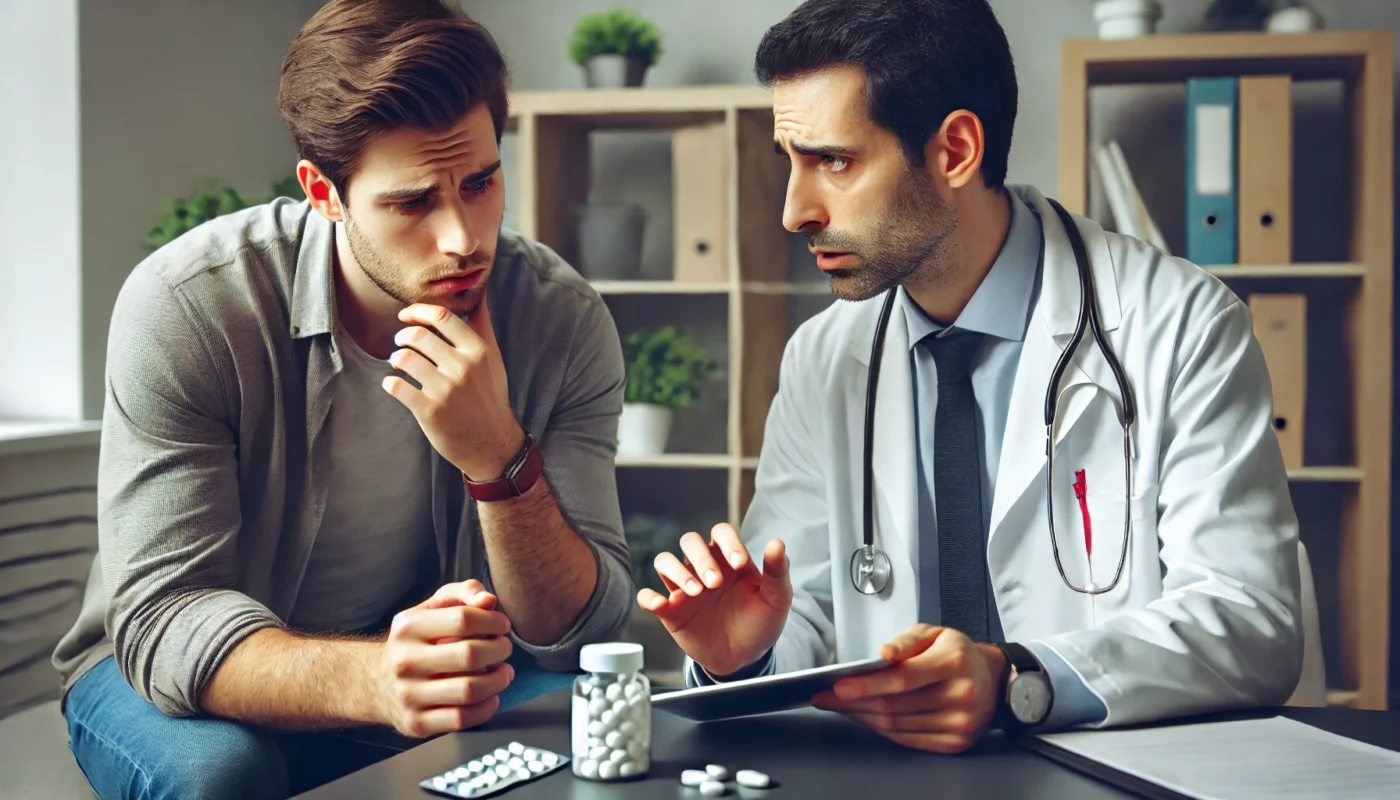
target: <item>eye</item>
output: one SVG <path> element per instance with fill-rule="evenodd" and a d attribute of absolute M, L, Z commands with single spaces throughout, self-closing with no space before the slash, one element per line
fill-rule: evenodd
<path fill-rule="evenodd" d="M 410 214 L 423 210 L 427 205 L 429 198 L 425 195 L 393 205 L 397 213 Z"/>
<path fill-rule="evenodd" d="M 470 191 L 476 194 L 482 194 L 486 192 L 494 182 L 492 177 L 488 177 L 466 184 L 466 188 Z"/>
<path fill-rule="evenodd" d="M 841 156 L 831 155 L 823 156 L 823 162 L 827 164 L 831 173 L 840 173 L 846 170 L 849 166 L 849 161 L 845 158 Z"/>

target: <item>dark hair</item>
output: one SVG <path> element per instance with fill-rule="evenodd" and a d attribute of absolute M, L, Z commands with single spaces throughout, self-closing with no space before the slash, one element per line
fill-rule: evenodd
<path fill-rule="evenodd" d="M 895 133 L 910 164 L 922 167 L 926 143 L 952 111 L 969 110 L 982 121 L 986 143 L 981 169 L 985 184 L 996 189 L 1004 185 L 1017 105 L 1017 83 L 1008 41 L 987 0 L 808 0 L 764 34 L 756 53 L 755 70 L 760 83 L 770 87 L 778 80 L 800 76 L 843 63 L 861 68 L 867 80 L 869 115 L 875 123 Z"/>
<path fill-rule="evenodd" d="M 507 71 L 501 52 L 487 29 L 467 17 L 453 0 L 331 0 L 312 17 L 294 39 L 283 63 L 278 107 L 292 135 L 300 157 L 315 163 L 344 196 L 367 142 L 376 135 L 401 126 L 438 131 L 452 126 L 479 102 L 487 103 L 499 143 L 508 114 Z"/>

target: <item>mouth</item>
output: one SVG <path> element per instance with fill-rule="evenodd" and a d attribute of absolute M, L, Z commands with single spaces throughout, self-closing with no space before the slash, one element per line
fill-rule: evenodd
<path fill-rule="evenodd" d="M 436 293 L 452 294 L 469 290 L 476 287 L 486 275 L 485 267 L 458 273 L 430 281 L 428 287 Z"/>
<path fill-rule="evenodd" d="M 856 264 L 856 258 L 851 252 L 819 251 L 815 253 L 818 267 L 825 272 L 853 268 Z"/>

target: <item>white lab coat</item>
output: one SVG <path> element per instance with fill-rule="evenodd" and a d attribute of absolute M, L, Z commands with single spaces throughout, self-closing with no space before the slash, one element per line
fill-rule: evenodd
<path fill-rule="evenodd" d="M 1134 474 L 1131 502 L 1124 503 L 1122 432 L 1115 409 L 1118 386 L 1087 332 L 1063 382 L 1057 429 L 1056 529 L 1066 572 L 1080 587 L 1088 580 L 1081 514 L 1071 483 L 1073 470 L 1086 469 L 1093 531 L 1092 576 L 1101 585 L 1110 581 L 1121 551 L 1123 515 L 1132 514 L 1132 533 L 1122 580 L 1112 592 L 1093 598 L 1068 590 L 1055 568 L 1046 520 L 1044 398 L 1051 372 L 1078 319 L 1079 285 L 1073 254 L 1061 221 L 1038 190 L 1012 187 L 1039 213 L 1046 247 L 1042 290 L 1025 335 L 995 482 L 987 555 L 995 600 L 1007 641 L 1040 641 L 1058 653 L 1106 705 L 1108 726 L 1231 707 L 1284 702 L 1295 688 L 1302 664 L 1296 519 L 1271 419 L 1270 383 L 1246 306 L 1210 273 L 1076 216 L 1091 261 L 1103 327 L 1136 395 L 1138 418 L 1132 433 Z M 752 553 L 776 536 L 787 543 L 795 592 L 793 608 L 775 652 L 779 673 L 872 656 L 882 644 L 918 620 L 917 456 L 908 333 L 898 303 L 888 328 L 875 417 L 876 540 L 894 564 L 890 586 L 878 597 L 859 594 L 848 577 L 851 554 L 862 542 L 863 423 L 871 343 L 882 297 L 860 303 L 839 302 L 802 326 L 787 345 L 757 472 L 756 493 L 741 530 Z"/>

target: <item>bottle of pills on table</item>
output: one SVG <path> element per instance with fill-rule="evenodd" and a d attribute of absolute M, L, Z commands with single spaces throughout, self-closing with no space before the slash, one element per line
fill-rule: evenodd
<path fill-rule="evenodd" d="M 573 686 L 571 735 L 573 756 L 572 769 L 575 776 L 598 781 L 623 780 L 645 775 L 650 767 L 651 712 L 649 680 L 642 674 L 643 648 L 637 643 L 600 643 L 583 646 L 580 656 L 580 666 L 587 674 L 577 677 Z"/>

